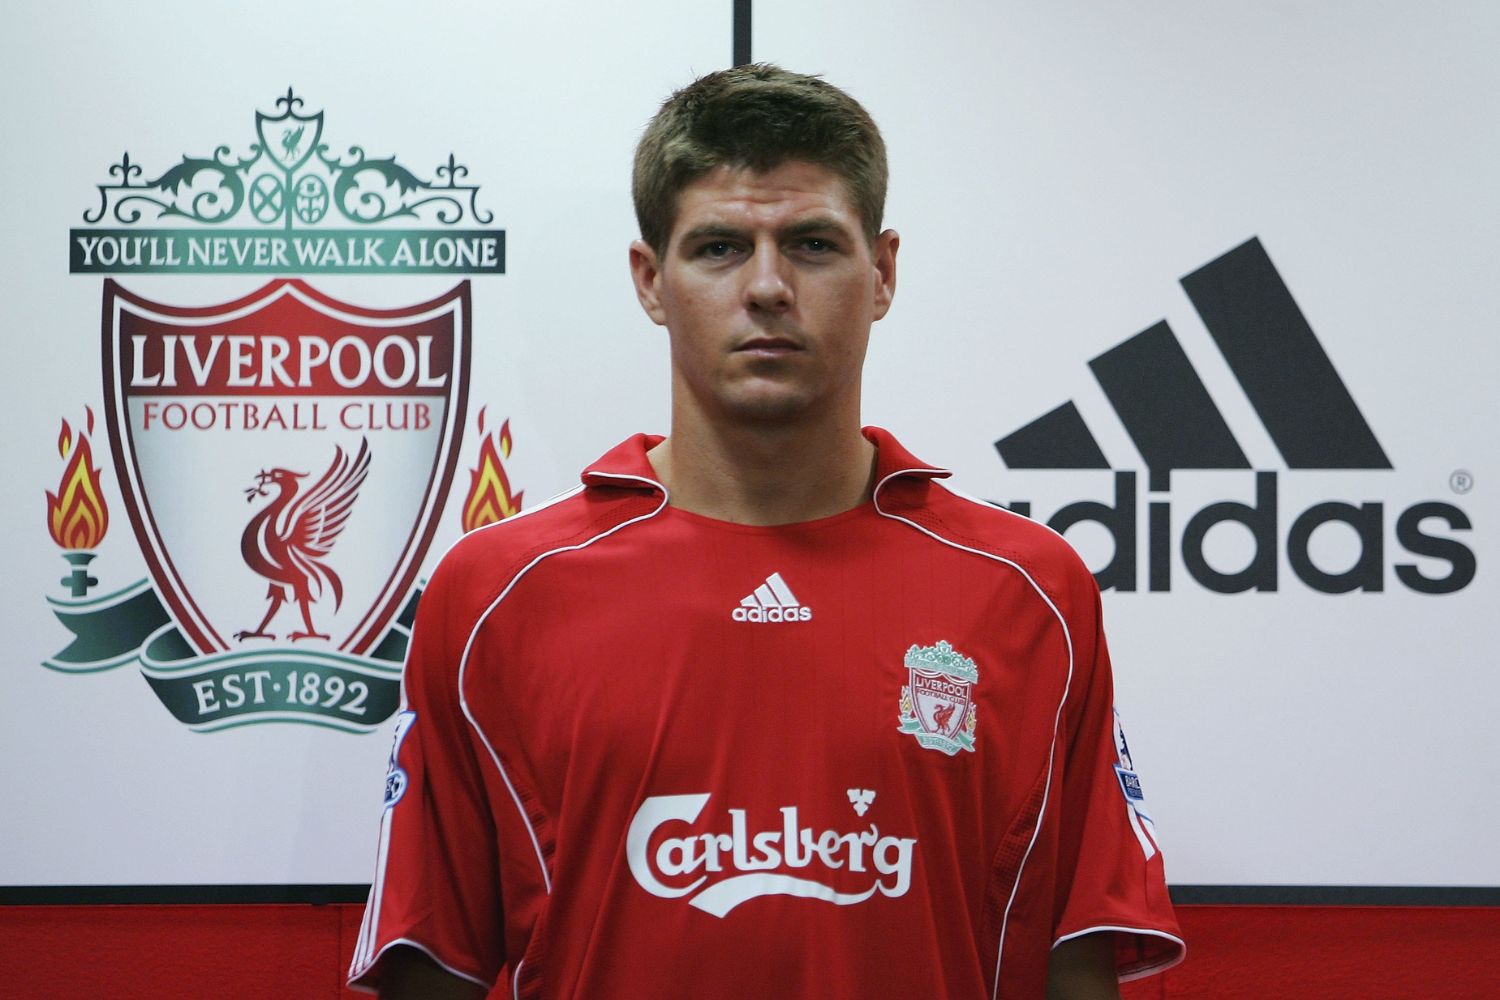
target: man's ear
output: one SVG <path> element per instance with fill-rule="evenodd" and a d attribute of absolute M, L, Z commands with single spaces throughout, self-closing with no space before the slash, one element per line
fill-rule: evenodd
<path fill-rule="evenodd" d="M 896 260 L 900 242 L 899 234 L 890 228 L 879 234 L 872 249 L 876 281 L 874 303 L 874 320 L 882 319 L 888 311 L 892 302 L 896 286 Z"/>
<path fill-rule="evenodd" d="M 631 243 L 629 250 L 629 264 L 638 299 L 644 311 L 658 325 L 665 325 L 666 317 L 659 297 L 660 266 L 655 250 L 643 240 L 637 239 Z"/>

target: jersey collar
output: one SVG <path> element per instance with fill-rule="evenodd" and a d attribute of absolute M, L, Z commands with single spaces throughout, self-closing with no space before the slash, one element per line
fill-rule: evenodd
<path fill-rule="evenodd" d="M 590 487 L 611 487 L 666 492 L 645 454 L 663 440 L 662 435 L 635 434 L 613 448 L 586 469 L 581 476 L 583 484 Z M 923 480 L 950 477 L 951 471 L 922 463 L 883 428 L 869 426 L 862 429 L 863 435 L 876 446 L 875 488 L 877 492 L 894 479 L 907 478 Z"/>
<path fill-rule="evenodd" d="M 615 446 L 584 470 L 581 479 L 584 485 L 590 487 L 612 487 L 666 492 L 666 488 L 660 483 L 646 453 L 664 440 L 664 436 L 638 433 Z"/>

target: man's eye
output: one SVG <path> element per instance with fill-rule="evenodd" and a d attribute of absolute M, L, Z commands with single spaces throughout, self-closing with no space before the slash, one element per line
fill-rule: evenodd
<path fill-rule="evenodd" d="M 703 245 L 699 251 L 700 255 L 714 259 L 722 259 L 731 255 L 735 249 L 733 245 L 725 241 L 713 241 Z"/>
<path fill-rule="evenodd" d="M 818 254 L 830 252 L 835 249 L 834 244 L 830 241 L 825 239 L 813 237 L 808 237 L 803 240 L 801 245 L 804 250 L 808 252 Z"/>

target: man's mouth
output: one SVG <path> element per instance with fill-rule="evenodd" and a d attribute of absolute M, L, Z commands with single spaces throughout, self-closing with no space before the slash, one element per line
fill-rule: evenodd
<path fill-rule="evenodd" d="M 735 353 L 748 353 L 768 356 L 779 355 L 803 350 L 800 344 L 788 338 L 772 336 L 762 336 L 751 339 L 740 345 L 735 349 Z"/>

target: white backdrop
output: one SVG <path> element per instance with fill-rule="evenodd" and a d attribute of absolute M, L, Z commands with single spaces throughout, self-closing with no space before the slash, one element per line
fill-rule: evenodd
<path fill-rule="evenodd" d="M 1416 9 L 1394 4 L 823 3 L 756 2 L 754 57 L 825 74 L 865 102 L 885 130 L 893 164 L 887 222 L 903 234 L 897 304 L 872 341 L 865 413 L 981 497 L 1028 502 L 1042 519 L 1074 500 L 1115 502 L 1112 470 L 1006 469 L 993 444 L 1070 399 L 1113 469 L 1137 471 L 1138 590 L 1105 594 L 1119 700 L 1176 884 L 1500 885 L 1500 862 L 1488 847 L 1500 821 L 1486 766 L 1500 750 L 1489 716 L 1500 695 L 1495 665 L 1494 490 L 1497 462 L 1496 248 L 1500 13 L 1476 0 Z M 59 489 L 58 422 L 102 413 L 101 274 L 70 274 L 61 248 L 124 150 L 152 176 L 226 142 L 240 155 L 289 83 L 325 119 L 324 141 L 407 163 L 426 178 L 453 152 L 506 240 L 506 273 L 471 275 L 473 334 L 467 427 L 426 567 L 459 533 L 459 510 L 480 450 L 475 414 L 509 420 L 515 444 L 503 467 L 528 506 L 572 484 L 577 470 L 629 431 L 666 429 L 666 348 L 632 300 L 624 258 L 633 230 L 627 171 L 638 130 L 670 89 L 729 61 L 731 4 L 429 5 L 418 24 L 405 4 L 264 4 L 232 15 L 180 2 L 112 22 L 33 2 L 8 15 L 0 56 L 7 93 L 0 161 L 11 218 L 0 271 L 7 365 L 0 492 L 8 570 L 0 587 L 6 646 L 0 714 L 13 807 L 0 822 L 0 885 L 346 883 L 368 880 L 389 726 L 364 735 L 284 722 L 197 733 L 166 710 L 133 663 L 90 674 L 43 668 L 72 638 L 50 611 L 68 567 L 45 530 L 43 491 Z M 1254 502 L 1254 471 L 1176 471 L 1169 491 L 1148 491 L 1145 463 L 1087 363 L 1165 318 L 1253 469 L 1277 474 L 1277 589 L 1217 594 L 1188 574 L 1177 543 L 1191 514 L 1219 501 Z M 1177 280 L 1257 237 L 1391 462 L 1390 470 L 1290 468 Z M 1381 505 L 1381 591 L 1329 595 L 1304 584 L 1287 561 L 1287 533 L 1300 512 L 1325 501 Z M 1403 510 L 1430 500 L 1461 511 L 1469 531 L 1428 520 L 1422 530 L 1473 552 L 1476 576 L 1454 594 L 1418 594 L 1396 576 L 1399 563 L 1442 578 L 1451 564 L 1410 554 L 1395 528 Z M 112 522 L 91 566 L 101 595 L 147 578 L 101 424 L 92 439 Z M 309 274 L 304 280 L 329 296 L 375 310 L 416 304 L 443 294 L 465 276 Z M 266 275 L 115 274 L 139 296 L 178 306 L 215 306 L 264 285 Z M 1172 507 L 1171 590 L 1147 590 L 1148 502 Z M 1336 523 L 1313 534 L 1313 563 L 1334 574 L 1356 562 L 1357 536 Z M 1251 561 L 1250 533 L 1228 524 L 1208 533 L 1204 557 L 1223 573 Z M 1115 555 L 1104 528 L 1085 522 L 1068 533 L 1097 571 Z"/>

